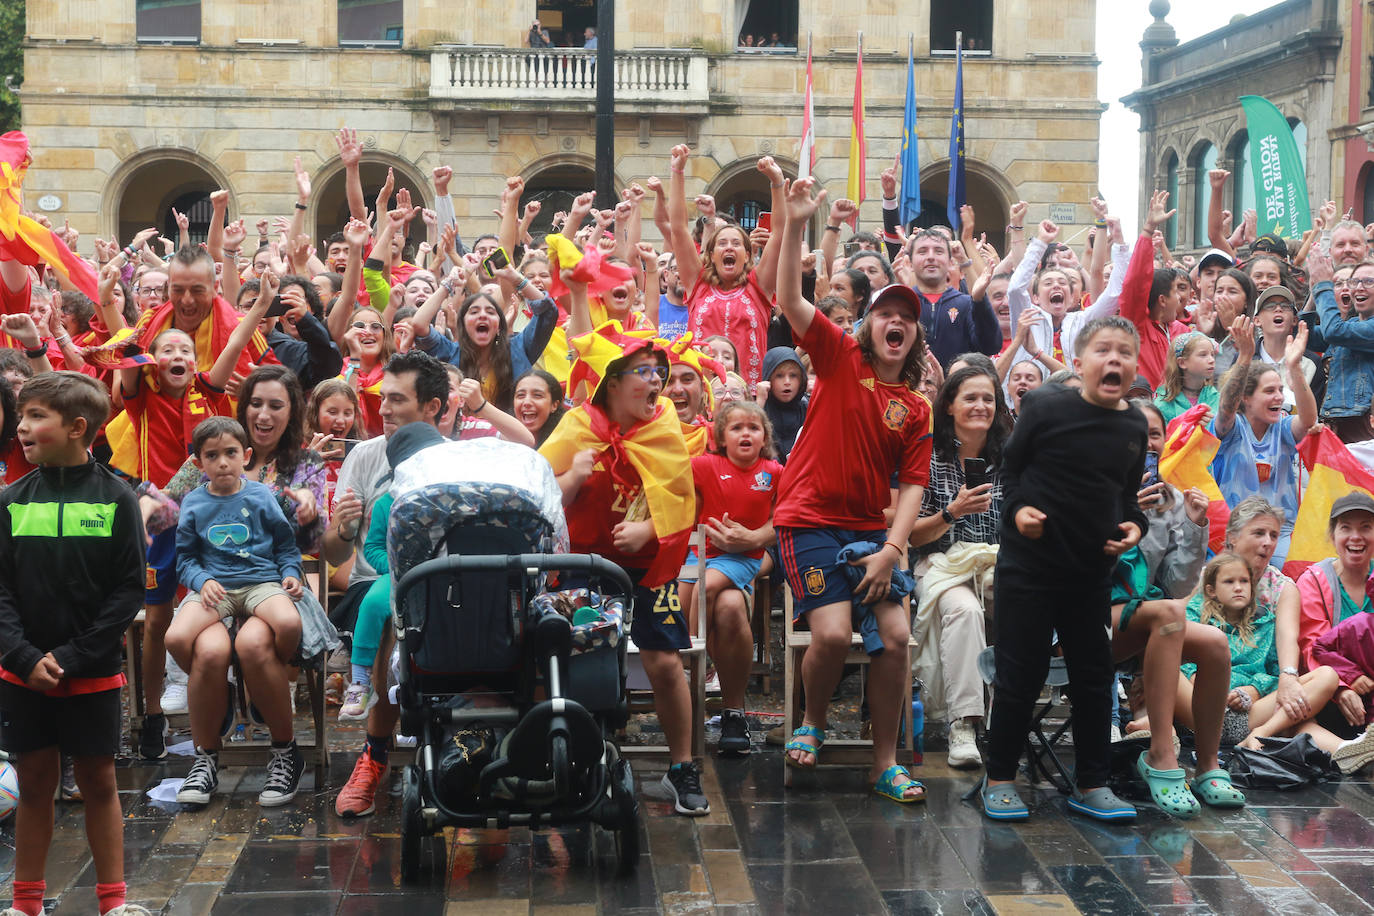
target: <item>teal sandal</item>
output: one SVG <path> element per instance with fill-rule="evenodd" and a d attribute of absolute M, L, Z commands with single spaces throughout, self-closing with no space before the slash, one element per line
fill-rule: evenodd
<path fill-rule="evenodd" d="M 793 739 L 785 744 L 784 749 L 786 765 L 801 769 L 812 769 L 816 767 L 820 750 L 824 745 L 826 736 L 824 731 L 813 726 L 801 725 L 793 733 Z M 798 751 L 812 755 L 812 761 L 808 764 L 799 762 L 790 755 L 790 751 Z M 812 738 L 817 742 L 813 745 L 797 739 L 803 737 Z"/>
<path fill-rule="evenodd" d="M 906 804 L 926 801 L 925 788 L 921 782 L 913 778 L 905 767 L 895 763 L 883 771 L 873 786 L 873 791 L 880 796 L 899 803 Z M 920 790 L 918 795 L 912 796 L 905 794 L 913 788 Z M 897 779 L 904 775 L 908 781 L 898 785 Z"/>
<path fill-rule="evenodd" d="M 1239 808 L 1245 805 L 1245 796 L 1233 785 L 1229 772 L 1223 769 L 1216 769 L 1195 776 L 1190 783 L 1191 788 L 1196 797 L 1211 807 L 1220 808 Z"/>
<path fill-rule="evenodd" d="M 1147 752 L 1142 752 L 1136 763 L 1137 771 L 1149 788 L 1153 800 L 1159 808 L 1180 819 L 1188 819 L 1196 816 L 1200 813 L 1201 807 L 1197 799 L 1189 788 L 1185 772 L 1180 768 L 1161 770 L 1150 767 L 1146 761 Z"/>

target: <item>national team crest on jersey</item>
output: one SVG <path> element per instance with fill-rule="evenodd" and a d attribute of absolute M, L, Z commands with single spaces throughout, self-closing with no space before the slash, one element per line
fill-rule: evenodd
<path fill-rule="evenodd" d="M 950 307 L 947 312 L 950 323 L 954 323 L 957 319 L 959 311 L 957 307 Z"/>
<path fill-rule="evenodd" d="M 895 431 L 901 429 L 909 413 L 909 408 L 899 400 L 891 399 L 888 403 L 883 415 L 884 424 L 890 429 Z"/>
<path fill-rule="evenodd" d="M 751 487 L 752 491 L 765 492 L 772 490 L 773 475 L 769 472 L 765 470 L 760 470 L 755 474 Z"/>
<path fill-rule="evenodd" d="M 804 583 L 808 594 L 814 596 L 818 596 L 824 593 L 825 587 L 825 575 L 823 570 L 818 568 L 813 568 L 806 571 L 804 578 Z"/>

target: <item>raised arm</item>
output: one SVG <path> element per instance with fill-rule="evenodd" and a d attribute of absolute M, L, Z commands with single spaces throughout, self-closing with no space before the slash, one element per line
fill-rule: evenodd
<path fill-rule="evenodd" d="M 209 373 L 209 383 L 216 389 L 224 389 L 234 371 L 239 358 L 258 329 L 259 325 L 278 293 L 280 284 L 278 278 L 270 269 L 260 276 L 260 290 L 258 298 L 231 333 L 222 352 L 218 356 Z"/>
<path fill-rule="evenodd" d="M 769 179 L 771 188 L 771 207 L 774 214 L 774 227 L 760 257 L 756 271 L 757 281 L 766 294 L 772 297 L 776 291 L 781 237 L 785 228 L 778 223 L 786 219 L 786 184 L 782 170 L 771 157 L 764 157 L 758 161 L 758 169 Z"/>
<path fill-rule="evenodd" d="M 672 148 L 671 154 L 668 205 L 668 219 L 672 245 L 677 261 L 679 276 L 684 289 L 689 293 L 694 287 L 701 271 L 700 259 L 688 227 L 687 207 L 685 193 L 685 170 L 689 156 L 689 147 L 680 144 Z"/>
<path fill-rule="evenodd" d="M 1223 195 L 1226 183 L 1232 173 L 1222 169 L 1211 169 L 1206 176 L 1211 188 L 1208 212 L 1208 237 L 1210 245 L 1225 252 L 1234 259 L 1235 252 L 1225 234 L 1223 227 Z"/>
<path fill-rule="evenodd" d="M 1095 303 L 1101 295 L 1105 286 L 1103 274 L 1111 247 L 1107 225 L 1108 209 L 1105 201 L 1095 196 L 1090 199 L 1090 204 L 1094 212 L 1095 222 L 1092 253 L 1087 270 L 1087 290 L 1091 304 Z"/>
<path fill-rule="evenodd" d="M 1309 329 L 1306 323 L 1298 321 L 1296 334 L 1289 340 L 1285 348 L 1284 361 L 1288 369 L 1289 383 L 1295 398 L 1295 415 L 1292 431 L 1294 441 L 1301 441 L 1318 421 L 1316 400 L 1302 367 L 1302 360 L 1308 344 Z"/>
<path fill-rule="evenodd" d="M 839 253 L 840 234 L 844 223 L 854 218 L 857 213 L 857 204 L 843 197 L 834 201 L 830 207 L 828 220 L 823 232 L 821 243 L 821 251 L 827 267 L 827 272 Z"/>
<path fill-rule="evenodd" d="M 1214 424 L 1216 435 L 1224 439 L 1230 432 L 1235 421 L 1245 383 L 1245 378 L 1255 352 L 1255 340 L 1252 319 L 1240 314 L 1231 325 L 1231 337 L 1237 349 L 1237 361 L 1224 377 L 1219 399 L 1219 408 Z"/>
<path fill-rule="evenodd" d="M 362 147 L 357 138 L 357 133 L 355 129 L 345 126 L 340 130 L 335 139 L 340 158 L 345 167 L 345 186 L 350 215 L 352 219 L 366 221 L 367 213 L 359 169 Z"/>
<path fill-rule="evenodd" d="M 519 240 L 519 201 L 524 189 L 524 179 L 519 176 L 507 177 L 501 198 L 501 213 L 498 231 L 498 244 L 511 256 Z"/>
<path fill-rule="evenodd" d="M 804 338 L 816 314 L 816 308 L 802 297 L 801 259 L 803 236 L 806 225 L 824 201 L 827 193 L 822 189 L 814 198 L 811 193 L 816 181 L 812 178 L 802 178 L 792 183 L 786 194 L 786 222 L 781 231 L 775 231 L 775 235 L 782 235 L 781 249 L 779 256 L 777 302 L 797 339 Z"/>
<path fill-rule="evenodd" d="M 473 378 L 466 378 L 459 384 L 458 393 L 468 415 L 488 422 L 495 428 L 502 438 L 531 448 L 535 448 L 535 439 L 532 433 L 514 417 L 502 411 L 488 401 L 482 394 L 480 380 Z"/>
<path fill-rule="evenodd" d="M 347 350 L 344 336 L 348 330 L 355 307 L 362 272 L 363 250 L 370 231 L 365 221 L 352 218 L 343 231 L 349 248 L 340 296 L 326 317 L 331 337 L 343 353 Z"/>

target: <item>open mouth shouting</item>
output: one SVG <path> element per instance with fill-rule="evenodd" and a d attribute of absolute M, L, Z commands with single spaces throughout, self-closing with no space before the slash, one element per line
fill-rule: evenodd
<path fill-rule="evenodd" d="M 884 344 L 891 353 L 895 354 L 899 354 L 906 342 L 907 336 L 902 327 L 898 326 L 893 326 L 888 329 L 883 337 Z"/>
<path fill-rule="evenodd" d="M 609 297 L 613 306 L 619 311 L 623 311 L 629 308 L 630 302 L 630 295 L 629 290 L 625 285 L 620 285 L 609 290 Z"/>

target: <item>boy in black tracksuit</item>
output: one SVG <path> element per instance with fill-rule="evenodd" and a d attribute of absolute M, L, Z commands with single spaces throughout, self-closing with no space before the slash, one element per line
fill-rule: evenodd
<path fill-rule="evenodd" d="M 1147 420 L 1124 399 L 1136 372 L 1139 341 L 1134 327 L 1115 316 L 1089 322 L 1078 337 L 1075 364 L 1083 379 L 1083 391 L 1052 384 L 1027 394 L 1014 432 L 1004 451 L 1001 469 L 1004 492 L 1001 539 L 996 572 L 997 633 L 994 696 L 988 735 L 987 780 L 983 795 L 985 814 L 996 820 L 1020 820 L 1029 815 L 1012 785 L 1032 713 L 1048 669 L 1052 633 L 1057 632 L 1069 672 L 1078 793 L 1068 801 L 1071 809 L 1104 820 L 1131 820 L 1136 812 L 1107 789 L 1112 665 L 1109 630 L 1111 574 L 1119 555 L 1138 541 L 1149 524 L 1135 500 L 1145 465 Z"/>
<path fill-rule="evenodd" d="M 109 394 L 100 382 L 76 372 L 49 372 L 26 381 L 18 396 L 18 438 L 27 460 L 39 467 L 0 494 L 0 745 L 13 756 L 19 784 L 13 908 L 24 914 L 40 914 L 44 895 L 44 870 L 53 821 L 53 798 L 60 779 L 60 752 L 73 756 L 75 777 L 84 799 L 87 836 L 95 862 L 99 913 L 146 914 L 143 908 L 125 904 L 121 810 L 115 783 L 114 760 L 120 743 L 121 638 L 144 601 L 144 537 L 138 506 L 132 491 L 107 468 L 92 461 L 87 450 L 109 411 Z"/>

